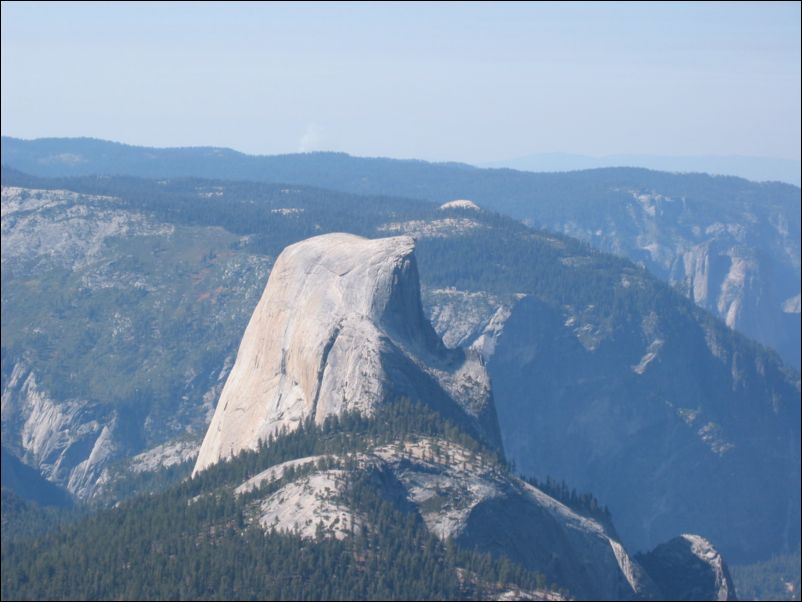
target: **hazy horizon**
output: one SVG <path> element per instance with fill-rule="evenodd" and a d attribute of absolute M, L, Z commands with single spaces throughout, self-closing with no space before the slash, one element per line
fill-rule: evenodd
<path fill-rule="evenodd" d="M 449 161 L 440 161 L 444 163 L 459 163 L 480 168 L 503 168 L 534 172 L 565 172 L 614 167 L 630 167 L 677 173 L 707 173 L 711 175 L 735 176 L 758 182 L 776 181 L 799 187 L 802 182 L 801 163 L 797 160 L 768 157 L 753 157 L 733 155 L 725 156 L 714 156 L 608 155 L 596 156 L 565 153 L 540 153 L 485 163 L 472 163 Z M 401 160 L 424 160 L 417 157 L 398 157 L 357 155 L 343 151 L 298 151 L 287 153 L 248 153 L 237 148 L 202 145 L 181 147 L 177 146 L 137 145 L 125 141 L 86 137 L 47 137 L 27 139 L 1 134 L 6 138 L 30 141 L 43 140 L 94 140 L 138 148 L 173 149 L 210 148 L 228 150 L 250 156 L 270 156 L 311 152 L 340 152 L 356 157 Z"/>
<path fill-rule="evenodd" d="M 2 134 L 22 138 L 87 136 L 145 146 L 221 146 L 252 154 L 275 154 L 314 150 L 340 151 L 355 155 L 488 164 L 537 154 L 699 156 L 736 156 L 800 160 L 800 8 L 798 3 L 746 4 L 460 4 L 230 4 L 44 3 L 8 2 L 2 3 Z"/>

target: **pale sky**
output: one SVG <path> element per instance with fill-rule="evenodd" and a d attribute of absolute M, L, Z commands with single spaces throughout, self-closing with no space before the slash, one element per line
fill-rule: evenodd
<path fill-rule="evenodd" d="M 800 159 L 800 3 L 585 4 L 581 3 L 356 4 L 208 3 L 44 3 L 2 2 L 2 134 L 20 137 L 89 136 L 148 146 L 224 146 L 251 153 L 271 154 L 312 150 L 341 150 L 355 155 L 488 162 L 534 153 L 697 155 L 737 155 Z"/>

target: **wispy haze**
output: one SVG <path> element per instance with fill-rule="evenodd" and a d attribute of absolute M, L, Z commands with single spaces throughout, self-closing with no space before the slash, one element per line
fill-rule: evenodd
<path fill-rule="evenodd" d="M 2 134 L 20 137 L 90 136 L 152 146 L 217 145 L 255 153 L 280 153 L 326 149 L 366 155 L 486 162 L 539 153 L 773 156 L 797 160 L 800 156 L 800 3 L 605 4 L 601 3 L 338 4 L 226 3 L 44 3 L 2 2 Z"/>

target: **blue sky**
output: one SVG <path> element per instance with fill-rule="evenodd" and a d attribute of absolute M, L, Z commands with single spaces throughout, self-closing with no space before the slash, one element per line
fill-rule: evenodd
<path fill-rule="evenodd" d="M 791 159 L 800 158 L 800 3 L 681 3 L 673 4 L 537 3 L 400 4 L 166 3 L 44 3 L 2 2 L 2 134 L 22 137 L 91 136 L 151 146 L 216 145 L 258 154 L 335 149 L 359 155 L 488 162 L 534 153 L 774 156 Z"/>

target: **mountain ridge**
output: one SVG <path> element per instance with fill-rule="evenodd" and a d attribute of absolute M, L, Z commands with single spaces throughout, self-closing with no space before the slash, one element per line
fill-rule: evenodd
<path fill-rule="evenodd" d="M 339 152 L 268 156 L 218 153 L 213 149 L 156 149 L 92 142 L 92 149 L 82 150 L 81 143 L 65 139 L 27 142 L 3 137 L 3 163 L 40 175 L 125 174 L 158 178 L 197 176 L 301 184 L 365 195 L 395 195 L 438 203 L 457 198 L 468 199 L 532 225 L 578 237 L 601 250 L 627 257 L 644 266 L 697 303 L 726 320 L 729 325 L 776 349 L 791 366 L 801 369 L 802 327 L 797 299 L 800 293 L 800 188 L 788 184 L 751 182 L 740 178 L 697 173 L 677 174 L 634 168 L 604 168 L 566 173 L 539 173 L 410 160 L 353 157 Z M 51 158 L 67 154 L 70 161 Z"/>

